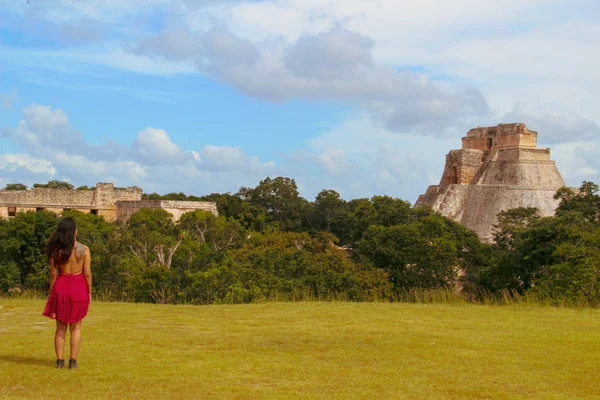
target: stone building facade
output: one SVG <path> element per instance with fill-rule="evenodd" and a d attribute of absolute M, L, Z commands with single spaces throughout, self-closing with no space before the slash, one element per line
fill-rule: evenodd
<path fill-rule="evenodd" d="M 142 200 L 140 201 L 117 201 L 116 205 L 117 219 L 124 221 L 128 221 L 132 214 L 143 209 L 164 209 L 173 215 L 174 220 L 178 220 L 184 213 L 191 212 L 198 210 L 207 211 L 213 213 L 214 215 L 218 215 L 217 207 L 215 202 L 187 201 L 157 200 Z"/>
<path fill-rule="evenodd" d="M 5 218 L 14 216 L 19 212 L 46 210 L 60 214 L 68 210 L 75 210 L 86 213 L 90 213 L 103 217 L 108 221 L 113 221 L 117 219 L 127 220 L 133 212 L 138 211 L 143 208 L 163 208 L 173 214 L 176 221 L 183 213 L 200 209 L 208 211 L 217 215 L 216 203 L 210 202 L 168 201 L 141 201 L 142 189 L 138 187 L 117 188 L 111 183 L 97 183 L 95 188 L 90 190 L 57 189 L 35 188 L 28 190 L 18 191 L 0 190 L 0 216 Z"/>
<path fill-rule="evenodd" d="M 537 132 L 529 130 L 523 122 L 471 129 L 462 140 L 462 149 L 450 151 L 447 156 L 443 174 L 439 184 L 430 186 L 425 193 L 418 198 L 415 206 L 427 205 L 444 215 L 461 223 L 478 234 L 483 241 L 491 241 L 493 236 L 493 226 L 497 221 L 496 217 L 499 212 L 518 207 L 537 207 L 543 217 L 553 215 L 558 203 L 553 198 L 556 190 L 566 185 L 554 162 L 550 158 L 550 148 L 537 148 Z"/>

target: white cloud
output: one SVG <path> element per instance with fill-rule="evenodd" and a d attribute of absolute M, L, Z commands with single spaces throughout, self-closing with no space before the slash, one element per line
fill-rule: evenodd
<path fill-rule="evenodd" d="M 106 176 L 111 168 L 111 162 L 92 160 L 85 156 L 79 154 L 67 153 L 61 150 L 53 149 L 53 154 L 52 159 L 58 166 L 62 167 L 61 169 L 65 175 L 70 176 L 83 174 L 96 177 Z"/>
<path fill-rule="evenodd" d="M 471 0 L 458 0 L 443 2 L 432 0 L 418 1 L 379 0 L 373 3 L 361 0 L 281 0 L 265 2 L 247 2 L 233 6 L 230 13 L 223 16 L 233 33 L 259 44 L 269 38 L 282 37 L 292 43 L 307 34 L 317 35 L 338 26 L 370 38 L 374 41 L 372 54 L 375 64 L 424 67 L 432 74 L 454 81 L 470 82 L 485 94 L 485 98 L 498 117 L 510 112 L 514 104 L 522 101 L 529 104 L 552 103 L 596 121 L 600 121 L 600 110 L 596 105 L 596 94 L 600 85 L 600 54 L 597 50 L 597 44 L 600 40 L 600 29 L 594 18 L 598 11 L 598 3 L 594 0 L 510 0 L 498 2 Z"/>
<path fill-rule="evenodd" d="M 325 2 L 318 0 L 281 0 L 275 2 L 245 3 L 235 7 L 244 12 L 232 13 L 238 18 L 237 22 L 243 25 L 246 20 L 253 26 L 264 29 L 277 29 L 277 31 L 286 31 L 285 26 L 290 31 L 296 30 L 301 32 L 313 26 L 318 27 L 320 21 L 336 22 L 344 20 L 362 22 L 372 30 L 376 26 L 380 26 L 382 30 L 387 29 L 396 30 L 401 29 L 402 25 L 421 26 L 426 30 L 435 27 L 444 27 L 467 22 L 477 18 L 495 21 L 518 20 L 525 16 L 517 13 L 537 4 L 549 2 L 545 0 L 507 0 L 501 3 L 493 2 L 483 2 L 476 0 L 454 0 L 450 2 L 441 2 L 434 0 L 425 0 L 417 2 L 406 0 L 379 0 L 374 3 L 361 0 L 336 0 Z M 272 28 L 265 21 L 282 19 L 285 22 Z M 301 30 L 289 27 L 290 23 L 301 26 Z M 286 19 L 276 17 L 287 16 L 297 18 Z"/>
<path fill-rule="evenodd" d="M 45 105 L 39 105 L 34 103 L 23 108 L 23 118 L 14 132 L 14 136 L 26 146 L 31 148 L 58 147 L 64 146 L 75 147 L 80 146 L 84 141 L 83 137 L 70 126 L 67 115 L 62 109 L 53 109 L 49 106 Z"/>
<path fill-rule="evenodd" d="M 147 190 L 155 190 L 163 192 L 178 191 L 200 194 L 210 191 L 236 191 L 242 185 L 252 185 L 272 173 L 277 173 L 274 161 L 262 162 L 256 157 L 247 155 L 240 147 L 207 145 L 197 150 L 184 150 L 174 143 L 165 130 L 148 127 L 138 133 L 131 147 L 117 145 L 110 143 L 98 146 L 89 145 L 80 133 L 71 126 L 66 112 L 44 105 L 33 104 L 23 109 L 23 118 L 16 128 L 7 131 L 8 138 L 13 138 L 31 154 L 0 154 L 0 170 L 13 181 L 40 181 L 46 177 L 61 176 L 66 180 L 81 184 L 92 184 L 96 181 L 111 181 L 120 186 L 138 185 Z M 68 139 L 81 141 L 79 146 L 72 146 Z"/>
<path fill-rule="evenodd" d="M 24 168 L 33 173 L 47 174 L 52 176 L 56 175 L 57 171 L 50 161 L 34 157 L 29 154 L 24 154 L 20 153 L 14 154 L 7 153 L 3 154 L 0 154 L 0 170 L 9 171 L 15 171 L 19 168 Z"/>
<path fill-rule="evenodd" d="M 179 146 L 172 142 L 166 131 L 162 129 L 157 129 L 148 127 L 138 133 L 135 139 L 132 148 L 145 159 L 147 163 L 179 163 L 185 161 L 186 155 Z"/>
<path fill-rule="evenodd" d="M 575 141 L 564 143 L 559 143 L 552 146 L 551 151 L 552 158 L 556 161 L 557 166 L 565 181 L 568 186 L 572 186 L 579 187 L 583 180 L 599 181 L 600 175 L 597 171 L 600 171 L 600 141 L 596 140 L 575 140 Z"/>
<path fill-rule="evenodd" d="M 487 115 L 489 111 L 485 100 L 479 91 L 467 85 L 436 81 L 425 74 L 408 71 L 398 71 L 391 67 L 374 63 L 372 56 L 373 41 L 367 37 L 339 26 L 322 33 L 302 36 L 292 46 L 280 41 L 272 41 L 256 44 L 242 38 L 219 26 L 196 36 L 200 46 L 189 50 L 188 59 L 195 60 L 200 71 L 215 76 L 249 95 L 270 101 L 282 101 L 292 98 L 322 99 L 337 100 L 357 105 L 370 112 L 372 118 L 393 131 L 402 132 L 420 130 L 435 135 L 460 121 L 471 120 L 476 116 Z M 162 45 L 151 48 L 146 42 L 145 51 L 164 57 L 169 56 Z"/>
<path fill-rule="evenodd" d="M 343 175 L 346 171 L 350 169 L 350 165 L 346 157 L 344 149 L 330 148 L 326 148 L 317 153 L 314 157 L 314 162 L 318 165 L 322 167 L 328 174 L 335 176 L 339 176 Z"/>
<path fill-rule="evenodd" d="M 250 157 L 245 154 L 240 147 L 222 146 L 207 145 L 195 154 L 199 154 L 198 167 L 214 171 L 240 171 L 249 170 L 266 174 L 275 167 L 275 163 L 271 161 L 262 163 L 255 157 Z"/>
<path fill-rule="evenodd" d="M 600 59 L 595 45 L 600 39 L 600 30 L 592 17 L 597 10 L 597 2 L 593 0 L 509 0 L 498 2 L 471 0 L 438 1 L 356 0 L 292 0 L 254 1 L 160 0 L 123 2 L 94 0 L 84 2 L 39 0 L 27 8 L 23 5 L 10 7 L 30 13 L 39 6 L 50 19 L 63 15 L 56 22 L 69 23 L 85 18 L 109 22 L 117 28 L 118 40 L 82 48 L 24 52 L 43 59 L 100 64 L 142 73 L 165 75 L 197 72 L 193 62 L 200 60 L 201 71 L 216 76 L 248 94 L 271 100 L 280 100 L 295 97 L 340 99 L 352 102 L 362 98 L 361 105 L 372 111 L 375 118 L 396 131 L 407 114 L 420 116 L 420 121 L 433 110 L 432 121 L 441 118 L 436 126 L 430 122 L 424 130 L 432 131 L 471 115 L 485 112 L 483 97 L 499 117 L 509 112 L 515 103 L 523 101 L 529 104 L 554 103 L 593 120 L 600 120 L 600 109 L 595 107 Z M 351 67 L 372 59 L 376 66 L 389 68 L 410 66 L 425 67 L 432 83 L 421 89 L 415 83 L 419 77 L 393 79 L 388 89 L 398 97 L 384 100 L 373 98 L 374 76 L 384 83 L 391 74 L 373 73 L 357 81 L 345 71 L 337 82 L 324 85 L 318 80 L 298 79 L 308 74 L 330 73 L 330 64 L 348 55 L 355 55 L 347 64 Z M 130 22 L 150 12 L 168 15 L 165 31 L 153 36 L 155 27 Z M 317 55 L 320 50 L 326 51 L 323 57 L 297 57 L 305 47 L 307 55 Z M 364 89 L 371 89 L 370 95 L 350 88 L 350 81 Z M 314 68 L 303 68 L 304 59 L 314 61 Z M 361 37 L 373 42 L 371 47 L 361 45 Z M 409 99 L 416 93 L 423 93 L 413 105 Z M 352 32 L 357 40 L 351 40 L 340 32 Z M 430 76 L 446 79 L 446 87 Z M 166 57 L 151 57 L 154 51 Z M 478 90 L 463 88 L 475 85 Z"/>
<path fill-rule="evenodd" d="M 308 149 L 292 155 L 289 167 L 307 197 L 316 195 L 322 189 L 335 189 L 345 198 L 371 197 L 376 194 L 386 194 L 406 199 L 412 202 L 431 184 L 439 182 L 443 168 L 446 154 L 450 149 L 460 148 L 460 138 L 435 138 L 431 136 L 411 135 L 399 135 L 374 123 L 368 114 L 357 114 L 338 126 L 306 142 Z M 320 171 L 316 173 L 309 170 L 316 166 Z"/>
<path fill-rule="evenodd" d="M 508 122 L 524 122 L 529 128 L 538 132 L 538 142 L 542 144 L 549 144 L 588 139 L 600 139 L 600 128 L 596 123 L 581 116 L 576 113 L 554 109 L 550 107 L 540 107 L 530 106 L 523 103 L 518 103 L 511 112 L 504 117 L 503 121 Z"/>
<path fill-rule="evenodd" d="M 373 63 L 372 50 L 374 43 L 371 39 L 358 33 L 339 28 L 334 28 L 326 34 L 310 35 L 306 34 L 299 38 L 295 44 L 289 49 L 283 59 L 286 67 L 296 74 L 310 78 L 330 80 L 340 76 L 358 75 L 363 67 L 371 67 Z"/>
<path fill-rule="evenodd" d="M 140 182 L 148 178 L 148 176 L 150 169 L 149 167 L 142 165 L 134 161 L 129 160 L 127 161 L 120 161 L 115 163 L 116 169 L 120 176 L 126 176 L 129 182 Z"/>

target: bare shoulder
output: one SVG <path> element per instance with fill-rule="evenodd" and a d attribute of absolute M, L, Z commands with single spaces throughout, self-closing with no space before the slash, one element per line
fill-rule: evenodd
<path fill-rule="evenodd" d="M 79 242 L 76 242 L 74 248 L 76 256 L 79 259 L 83 258 L 83 256 L 87 253 L 89 253 L 89 247 Z"/>

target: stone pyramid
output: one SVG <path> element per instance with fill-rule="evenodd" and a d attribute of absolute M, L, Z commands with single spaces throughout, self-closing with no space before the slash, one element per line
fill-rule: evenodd
<path fill-rule="evenodd" d="M 537 132 L 531 131 L 522 122 L 487 127 L 472 128 L 462 140 L 462 150 L 451 150 L 447 155 L 443 175 L 438 185 L 429 186 L 425 194 L 419 196 L 415 207 L 426 205 L 472 230 L 484 241 L 490 242 L 493 238 L 493 226 L 497 221 L 496 217 L 499 212 L 518 207 L 537 207 L 543 217 L 553 215 L 558 203 L 553 197 L 557 189 L 566 186 L 554 162 L 550 158 L 550 148 L 537 148 Z"/>

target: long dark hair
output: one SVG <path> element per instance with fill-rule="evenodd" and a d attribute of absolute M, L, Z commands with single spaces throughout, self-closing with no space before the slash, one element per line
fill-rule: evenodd
<path fill-rule="evenodd" d="M 61 265 L 68 261 L 75 243 L 75 239 L 76 225 L 74 219 L 70 217 L 66 217 L 59 222 L 57 228 L 48 241 L 46 245 L 46 253 L 49 259 L 53 259 L 55 267 Z"/>

